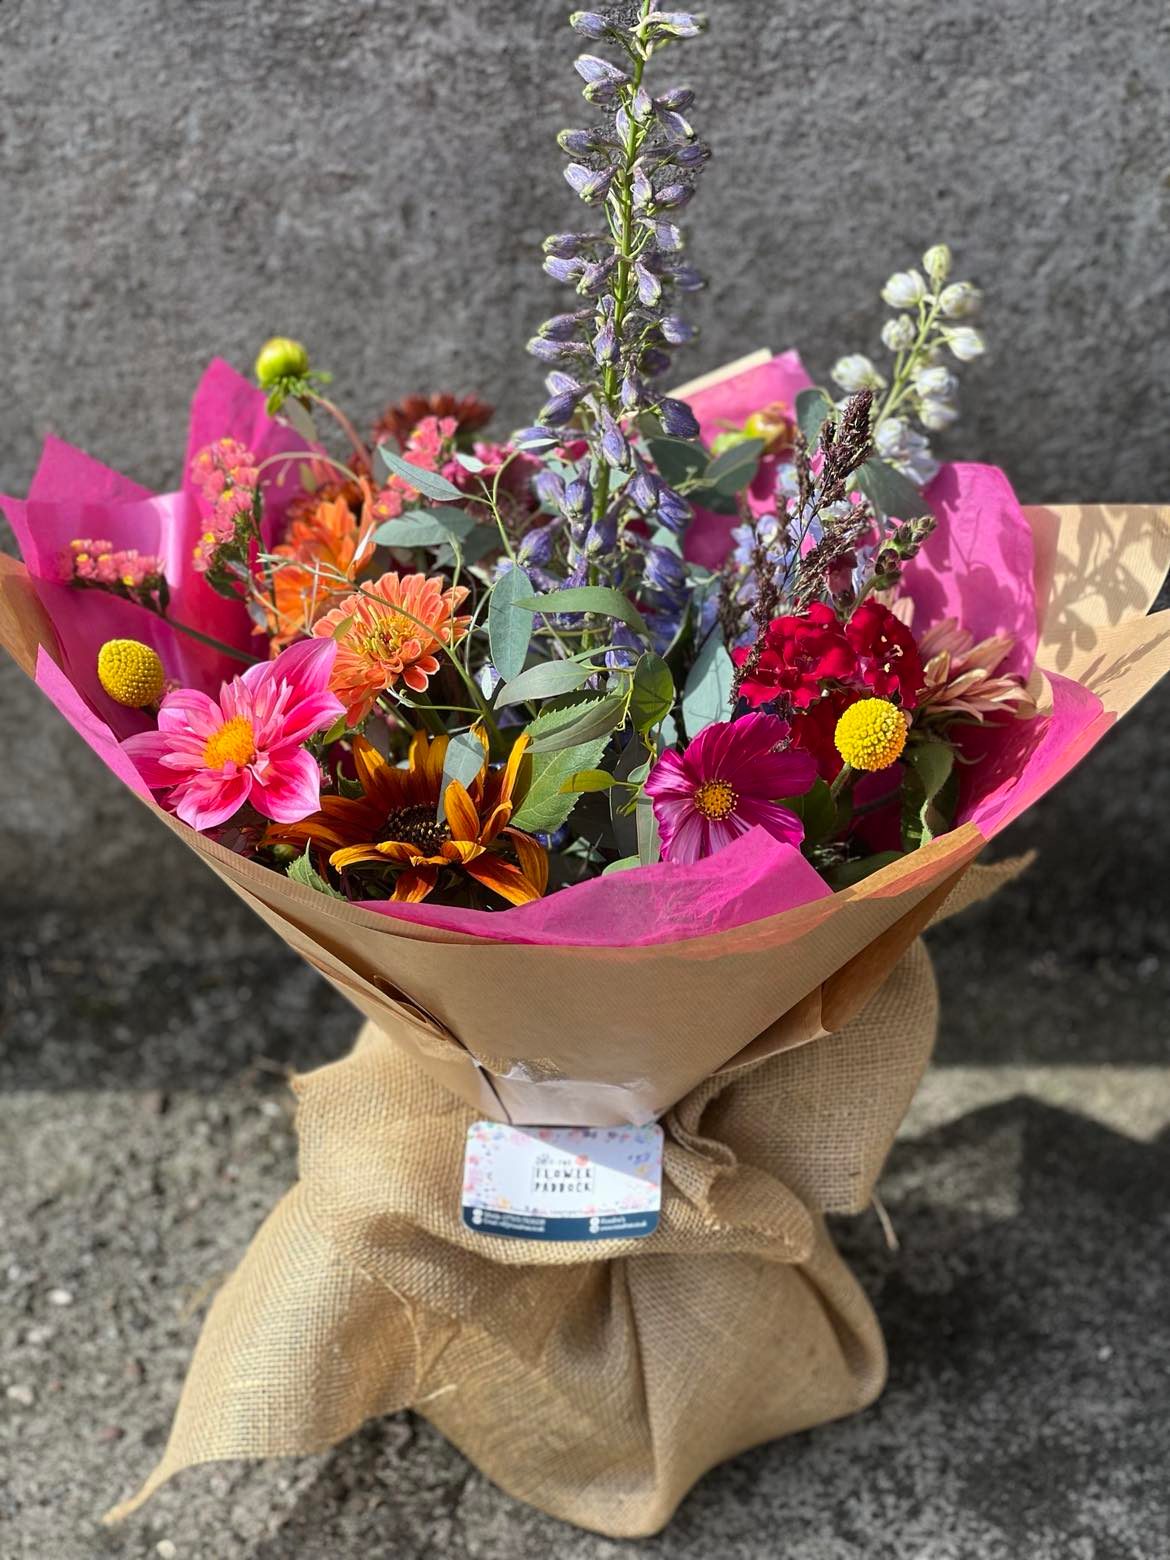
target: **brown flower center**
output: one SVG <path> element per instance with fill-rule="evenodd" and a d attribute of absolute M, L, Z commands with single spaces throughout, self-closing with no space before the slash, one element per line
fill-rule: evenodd
<path fill-rule="evenodd" d="M 726 780 L 716 779 L 702 783 L 693 793 L 694 806 L 707 818 L 714 821 L 724 820 L 733 813 L 738 799 L 737 793 Z"/>
<path fill-rule="evenodd" d="M 425 855 L 436 855 L 443 843 L 450 839 L 450 830 L 446 823 L 437 821 L 433 805 L 417 804 L 393 810 L 389 815 L 386 824 L 386 838 L 415 846 Z"/>

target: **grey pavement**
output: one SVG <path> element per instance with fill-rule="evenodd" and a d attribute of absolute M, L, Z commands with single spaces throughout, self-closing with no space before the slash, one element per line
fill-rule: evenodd
<path fill-rule="evenodd" d="M 880 1187 L 901 1247 L 890 1251 L 872 1215 L 839 1226 L 886 1329 L 893 1361 L 888 1392 L 868 1414 L 751 1452 L 706 1478 L 661 1538 L 619 1545 L 566 1528 L 509 1501 L 410 1415 L 375 1423 L 328 1456 L 188 1472 L 121 1530 L 101 1530 L 96 1515 L 133 1486 L 158 1453 L 208 1298 L 295 1172 L 286 1073 L 342 1054 L 357 1027 L 353 1013 L 138 807 L 11 667 L 0 688 L 0 1560 L 285 1560 L 660 1556 L 691 1560 L 1163 1560 L 1170 1555 L 1170 1216 L 1170 890 L 1166 791 L 1170 688 L 1161 689 L 999 847 L 1039 850 L 1038 864 L 996 900 L 931 935 L 944 1001 L 938 1056 Z M 561 0 L 489 4 L 126 0 L 6 0 L 0 7 L 0 330 L 7 395 L 0 403 L 0 490 L 22 492 L 42 433 L 52 428 L 151 485 L 177 480 L 189 389 L 212 352 L 246 366 L 259 339 L 277 329 L 303 333 L 359 411 L 413 388 L 480 389 L 517 422 L 534 407 L 539 375 L 516 347 L 558 295 L 535 278 L 537 242 L 571 213 L 549 137 L 577 116 Z M 880 281 L 932 238 L 948 237 L 988 293 L 993 356 L 966 375 L 968 409 L 948 449 L 1004 464 L 1025 501 L 1166 499 L 1170 17 L 1158 0 L 783 6 L 765 0 L 712 0 L 713 35 L 685 56 L 717 158 L 694 212 L 695 257 L 714 276 L 689 374 L 760 345 L 799 345 L 820 372 L 839 351 L 873 347 Z"/>

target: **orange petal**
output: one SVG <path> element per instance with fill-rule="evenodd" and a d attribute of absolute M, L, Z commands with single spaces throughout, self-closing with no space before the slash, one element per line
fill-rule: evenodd
<path fill-rule="evenodd" d="M 451 779 L 443 795 L 447 822 L 454 840 L 474 841 L 478 839 L 480 824 L 478 813 L 465 787 L 457 779 Z"/>
<path fill-rule="evenodd" d="M 398 875 L 391 899 L 398 902 L 417 902 L 426 898 L 435 886 L 438 876 L 437 869 L 426 867 L 415 870 L 406 870 Z"/>
<path fill-rule="evenodd" d="M 532 836 L 518 829 L 507 829 L 506 834 L 516 852 L 522 873 L 536 886 L 538 897 L 543 896 L 547 888 L 549 871 L 548 853 Z"/>
<path fill-rule="evenodd" d="M 338 872 L 358 864 L 368 862 L 381 862 L 386 859 L 375 844 L 363 844 L 348 847 L 334 851 L 330 857 L 330 863 Z"/>
<path fill-rule="evenodd" d="M 488 816 L 480 831 L 480 837 L 484 844 L 489 844 L 496 838 L 507 823 L 513 810 L 510 801 L 497 805 Z"/>
<path fill-rule="evenodd" d="M 456 839 L 445 841 L 441 848 L 441 858 L 436 858 L 464 864 L 483 854 L 485 848 L 479 842 Z"/>
<path fill-rule="evenodd" d="M 486 853 L 466 865 L 465 870 L 469 875 L 513 904 L 518 905 L 530 902 L 541 896 L 535 884 L 518 869 L 502 861 L 496 856 Z"/>

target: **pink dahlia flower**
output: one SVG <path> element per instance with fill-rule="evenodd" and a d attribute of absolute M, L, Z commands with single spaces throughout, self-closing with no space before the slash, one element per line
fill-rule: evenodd
<path fill-rule="evenodd" d="M 157 730 L 128 737 L 121 744 L 150 788 L 168 791 L 167 804 L 183 821 L 200 831 L 222 824 L 249 801 L 262 815 L 281 823 L 297 823 L 320 808 L 320 768 L 303 745 L 308 738 L 332 725 L 345 709 L 328 685 L 338 647 L 330 640 L 311 639 L 294 644 L 272 661 L 258 664 L 221 686 L 218 701 L 195 689 L 179 689 L 167 695 L 160 705 Z"/>
<path fill-rule="evenodd" d="M 693 739 L 682 754 L 669 750 L 658 759 L 645 784 L 658 823 L 663 860 L 688 863 L 708 856 L 758 825 L 782 842 L 798 846 L 804 835 L 801 820 L 778 801 L 806 792 L 816 777 L 816 766 L 809 754 L 789 748 L 778 750 L 789 737 L 788 723 L 776 716 L 764 713 L 747 715 L 734 722 L 710 724 Z"/>

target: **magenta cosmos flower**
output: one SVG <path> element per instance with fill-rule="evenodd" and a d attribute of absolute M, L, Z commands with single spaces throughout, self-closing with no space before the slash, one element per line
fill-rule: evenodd
<path fill-rule="evenodd" d="M 167 805 L 184 821 L 199 831 L 225 823 L 247 801 L 266 817 L 281 823 L 296 823 L 319 809 L 321 768 L 303 745 L 309 737 L 333 725 L 345 708 L 327 686 L 338 646 L 331 640 L 310 639 L 292 645 L 273 660 L 249 667 L 242 675 L 222 685 L 217 701 L 194 689 L 179 689 L 167 695 L 160 705 L 157 731 L 131 736 L 121 743 L 151 789 L 168 790 Z"/>
<path fill-rule="evenodd" d="M 658 759 L 645 784 L 659 828 L 663 860 L 688 863 L 710 855 L 757 825 L 766 829 L 775 839 L 797 846 L 803 837 L 803 825 L 796 815 L 777 801 L 806 792 L 817 775 L 812 756 L 794 749 L 777 750 L 789 737 L 788 723 L 775 715 L 750 714 L 734 722 L 710 724 L 692 740 L 683 753 L 668 750 Z"/>

